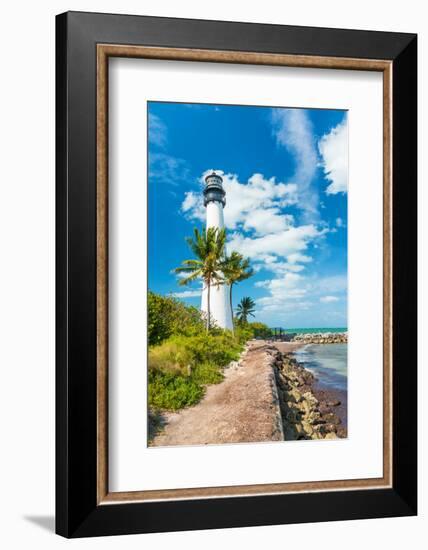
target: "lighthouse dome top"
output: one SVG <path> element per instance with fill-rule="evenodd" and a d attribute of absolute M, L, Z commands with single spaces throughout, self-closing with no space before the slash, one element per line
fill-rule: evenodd
<path fill-rule="evenodd" d="M 220 202 L 224 207 L 226 203 L 225 198 L 225 192 L 222 185 L 223 181 L 222 177 L 214 172 L 213 172 L 205 177 L 205 187 L 203 192 L 204 196 L 204 204 L 206 207 L 209 202 Z"/>
<path fill-rule="evenodd" d="M 222 186 L 223 181 L 222 177 L 214 172 L 210 173 L 212 174 L 208 174 L 205 178 L 205 181 L 206 185 L 217 185 Z"/>

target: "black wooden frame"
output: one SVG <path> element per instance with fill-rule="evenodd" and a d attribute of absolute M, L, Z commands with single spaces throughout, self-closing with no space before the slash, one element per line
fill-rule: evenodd
<path fill-rule="evenodd" d="M 56 24 L 56 158 L 57 259 L 56 266 L 56 339 L 56 529 L 58 534 L 68 537 L 185 530 L 415 515 L 417 508 L 417 395 L 416 352 L 417 214 L 417 37 L 413 34 L 345 30 L 72 12 L 57 15 Z M 389 488 L 155 502 L 97 505 L 96 280 L 96 43 L 243 51 L 384 60 L 393 61 L 393 390 L 393 487 Z"/>

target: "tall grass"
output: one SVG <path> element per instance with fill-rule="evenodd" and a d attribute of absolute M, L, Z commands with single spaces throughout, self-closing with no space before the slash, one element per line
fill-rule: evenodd
<path fill-rule="evenodd" d="M 149 347 L 148 362 L 149 366 L 148 383 L 149 406 L 153 409 L 174 410 L 195 404 L 203 397 L 206 385 L 222 382 L 224 367 L 232 361 L 238 359 L 244 343 L 253 336 L 254 332 L 248 325 L 237 324 L 234 335 L 229 331 L 212 327 L 209 334 L 205 333 L 204 321 L 199 310 L 171 297 L 149 292 L 148 301 L 148 333 Z"/>
<path fill-rule="evenodd" d="M 212 334 L 193 336 L 173 336 L 158 346 L 154 346 L 149 349 L 149 405 L 159 409 L 174 410 L 197 403 L 204 394 L 206 385 L 222 382 L 223 376 L 223 368 L 232 361 L 238 359 L 243 346 L 239 339 L 233 337 L 227 330 Z"/>

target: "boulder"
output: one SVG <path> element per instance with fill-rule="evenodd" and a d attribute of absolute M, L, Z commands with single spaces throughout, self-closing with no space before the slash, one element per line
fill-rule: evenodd
<path fill-rule="evenodd" d="M 341 421 L 339 417 L 335 414 L 330 412 L 331 413 L 323 414 L 322 418 L 324 419 L 326 423 L 333 424 L 337 425 L 341 423 Z"/>

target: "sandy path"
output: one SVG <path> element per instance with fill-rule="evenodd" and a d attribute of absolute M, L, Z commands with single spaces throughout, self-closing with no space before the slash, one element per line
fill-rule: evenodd
<path fill-rule="evenodd" d="M 267 349 L 264 342 L 253 341 L 249 343 L 248 350 L 239 363 L 225 370 L 225 379 L 219 384 L 209 386 L 203 399 L 199 404 L 175 413 L 169 413 L 165 415 L 166 424 L 162 432 L 153 439 L 150 446 L 162 446 L 271 441 L 284 440 L 272 365 L 274 359 Z"/>

